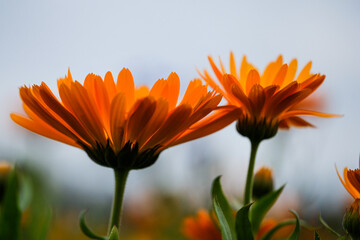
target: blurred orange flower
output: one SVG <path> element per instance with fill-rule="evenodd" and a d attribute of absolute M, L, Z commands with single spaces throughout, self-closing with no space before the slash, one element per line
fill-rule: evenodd
<path fill-rule="evenodd" d="M 92 160 L 101 165 L 114 168 L 137 169 L 146 167 L 154 163 L 162 150 L 171 146 L 208 135 L 226 126 L 236 119 L 239 110 L 233 107 L 217 107 L 221 99 L 221 95 L 207 91 L 207 86 L 202 84 L 199 78 L 191 81 L 180 104 L 177 104 L 180 86 L 180 81 L 177 73 L 171 73 L 168 78 L 158 80 L 151 89 L 145 86 L 136 88 L 131 72 L 124 68 L 119 74 L 116 83 L 110 71 L 106 73 L 104 80 L 99 76 L 89 73 L 84 80 L 84 84 L 74 81 L 69 70 L 68 75 L 58 81 L 58 89 L 61 100 L 57 99 L 45 83 L 30 87 L 24 86 L 20 88 L 20 94 L 27 117 L 17 114 L 11 114 L 11 118 L 18 124 L 38 134 L 85 150 Z M 208 116 L 213 110 L 217 112 Z"/>
<path fill-rule="evenodd" d="M 310 73 L 311 65 L 310 61 L 295 78 L 297 67 L 297 60 L 295 59 L 288 64 L 283 64 L 283 59 L 281 55 L 276 60 L 268 65 L 261 76 L 256 67 L 249 63 L 244 55 L 239 71 L 237 70 L 233 53 L 231 51 L 230 56 L 230 73 L 228 74 L 220 58 L 220 70 L 216 65 L 211 57 L 208 57 L 212 68 L 216 76 L 217 80 L 216 82 L 206 69 L 199 75 L 214 89 L 225 97 L 229 103 L 242 109 L 242 114 L 239 115 L 238 128 L 239 132 L 246 136 L 249 127 L 256 128 L 267 129 L 268 131 L 262 135 L 263 139 L 271 137 L 275 135 L 278 128 L 283 128 L 287 129 L 291 126 L 304 127 L 313 125 L 302 118 L 298 115 L 311 115 L 321 117 L 333 117 L 337 115 L 323 113 L 297 107 L 304 100 L 320 86 L 325 79 L 325 75 Z"/>
<path fill-rule="evenodd" d="M 219 228 L 211 217 L 207 210 L 200 209 L 195 217 L 188 217 L 184 220 L 183 225 L 182 231 L 185 236 L 190 239 L 195 240 L 221 240 L 222 238 L 221 233 Z M 273 219 L 265 219 L 262 224 L 255 238 L 256 240 L 260 239 L 269 231 L 279 223 Z M 274 239 L 282 239 L 288 236 L 291 231 L 287 227 L 286 231 L 279 231 L 274 235 Z"/>
<path fill-rule="evenodd" d="M 341 181 L 343 185 L 346 189 L 354 198 L 355 199 L 360 199 L 360 169 L 358 168 L 354 170 L 350 170 L 347 168 L 345 168 L 343 172 L 344 178 L 344 179 L 341 177 L 337 169 L 336 168 L 338 176 Z M 360 156 L 359 158 L 359 167 L 360 165 Z"/>
<path fill-rule="evenodd" d="M 220 229 L 215 225 L 214 221 L 206 210 L 202 209 L 197 212 L 197 213 L 196 217 L 188 217 L 184 220 L 183 227 L 182 231 L 184 235 L 190 239 L 195 240 L 220 240 L 222 239 Z"/>

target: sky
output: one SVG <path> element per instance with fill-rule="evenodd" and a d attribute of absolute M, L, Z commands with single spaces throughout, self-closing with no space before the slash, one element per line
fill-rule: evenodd
<path fill-rule="evenodd" d="M 198 76 L 196 69 L 210 69 L 207 56 L 220 57 L 227 64 L 230 51 L 234 52 L 238 65 L 243 55 L 261 70 L 281 53 L 287 63 L 294 58 L 298 59 L 300 68 L 312 60 L 312 72 L 326 74 L 326 79 L 318 92 L 325 100 L 324 112 L 344 114 L 343 118 L 329 119 L 308 118 L 317 128 L 280 131 L 275 138 L 263 142 L 260 147 L 257 160 L 257 167 L 264 163 L 274 168 L 277 186 L 287 183 L 287 191 L 305 195 L 317 202 L 337 203 L 345 199 L 347 195 L 336 175 L 335 162 L 341 173 L 343 167 L 358 168 L 360 123 L 359 93 L 360 82 L 360 2 L 327 0 L 311 1 L 214 1 L 210 0 L 156 1 L 39 1 L 13 1 L 1 0 L 0 5 L 0 100 L 2 104 L 0 111 L 0 157 L 13 161 L 26 161 L 42 167 L 50 179 L 65 187 L 77 189 L 89 194 L 112 194 L 113 180 L 111 170 L 98 166 L 89 160 L 83 151 L 37 136 L 14 124 L 9 117 L 10 112 L 22 112 L 18 89 L 23 85 L 40 84 L 43 80 L 56 93 L 56 79 L 65 76 L 69 67 L 73 77 L 81 82 L 89 72 L 104 76 L 107 71 L 112 71 L 115 76 L 124 66 L 130 69 L 137 85 L 145 84 L 152 85 L 158 78 L 165 78 L 173 71 L 180 76 L 182 93 L 190 81 Z M 238 135 L 233 124 L 225 129 L 208 137 L 164 151 L 155 165 L 148 169 L 131 172 L 129 180 L 128 192 L 129 197 L 156 186 L 175 192 L 186 189 L 195 193 L 200 186 L 210 187 L 210 183 L 217 175 L 222 174 L 225 188 L 241 193 L 250 151 L 248 140 Z"/>

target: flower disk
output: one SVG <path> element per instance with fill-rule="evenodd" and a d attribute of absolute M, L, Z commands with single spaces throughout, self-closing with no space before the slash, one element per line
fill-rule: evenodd
<path fill-rule="evenodd" d="M 207 70 L 198 74 L 214 89 L 225 97 L 229 103 L 242 109 L 242 114 L 239 115 L 237 128 L 240 133 L 252 139 L 264 139 L 272 137 L 276 134 L 278 128 L 282 128 L 287 129 L 291 126 L 305 127 L 313 125 L 303 119 L 298 115 L 312 115 L 322 117 L 333 117 L 338 115 L 328 114 L 302 109 L 300 103 L 305 99 L 319 87 L 325 79 L 324 75 L 310 73 L 311 65 L 311 61 L 305 66 L 295 79 L 297 68 L 297 59 L 292 60 L 288 65 L 283 63 L 282 55 L 276 60 L 268 65 L 261 76 L 258 71 L 254 66 L 247 62 L 246 56 L 243 59 L 239 71 L 237 70 L 233 53 L 231 51 L 230 58 L 230 74 L 227 73 L 223 64 L 220 58 L 220 70 L 216 65 L 210 56 L 209 61 L 218 81 L 214 80 Z"/>
<path fill-rule="evenodd" d="M 101 165 L 117 169 L 139 169 L 152 165 L 156 160 L 160 152 L 168 147 L 208 135 L 226 126 L 236 119 L 239 110 L 231 107 L 219 108 L 217 106 L 221 100 L 221 95 L 207 91 L 207 86 L 202 84 L 199 78 L 191 81 L 180 104 L 177 105 L 180 87 L 180 80 L 176 73 L 171 73 L 168 78 L 158 80 L 151 89 L 145 86 L 136 88 L 131 72 L 125 68 L 119 73 L 116 83 L 110 71 L 106 73 L 104 80 L 99 76 L 89 73 L 82 84 L 73 80 L 69 69 L 68 75 L 58 81 L 58 88 L 61 101 L 57 99 L 45 83 L 28 87 L 24 86 L 20 88 L 20 94 L 27 117 L 17 114 L 11 114 L 11 118 L 18 124 L 27 129 L 41 135 L 85 150 L 92 160 Z M 213 110 L 217 111 L 210 115 Z"/>

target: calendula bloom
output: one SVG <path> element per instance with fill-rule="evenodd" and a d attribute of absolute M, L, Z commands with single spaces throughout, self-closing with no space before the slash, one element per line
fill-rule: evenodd
<path fill-rule="evenodd" d="M 215 225 L 214 220 L 209 214 L 206 210 L 201 209 L 197 213 L 196 217 L 188 217 L 184 220 L 182 232 L 188 238 L 194 240 L 220 240 L 222 239 L 220 229 Z"/>
<path fill-rule="evenodd" d="M 242 113 L 238 117 L 237 129 L 241 134 L 250 138 L 260 139 L 265 139 L 274 136 L 279 128 L 287 129 L 291 126 L 303 127 L 314 126 L 302 118 L 301 115 L 311 115 L 321 117 L 332 117 L 336 115 L 323 113 L 297 107 L 305 99 L 317 89 L 325 79 L 325 75 L 310 73 L 311 67 L 311 61 L 306 65 L 296 77 L 297 67 L 297 60 L 295 59 L 288 64 L 283 64 L 283 59 L 281 55 L 276 60 L 268 65 L 261 76 L 256 67 L 249 63 L 244 56 L 239 70 L 237 70 L 233 53 L 231 51 L 230 58 L 230 72 L 227 72 L 220 58 L 220 67 L 217 67 L 212 57 L 209 57 L 210 64 L 216 76 L 217 80 L 216 82 L 206 69 L 203 73 L 198 72 L 204 80 L 214 89 L 225 97 L 229 103 L 242 109 Z"/>
<path fill-rule="evenodd" d="M 171 73 L 168 78 L 158 80 L 151 89 L 145 86 L 136 88 L 131 72 L 125 68 L 119 73 L 116 83 L 110 71 L 106 73 L 104 80 L 99 76 L 89 73 L 84 80 L 84 84 L 74 81 L 69 70 L 68 75 L 58 81 L 58 92 L 61 100 L 57 99 L 45 83 L 30 87 L 24 86 L 20 88 L 20 94 L 27 116 L 16 114 L 11 114 L 11 118 L 18 124 L 38 134 L 85 150 L 92 160 L 101 165 L 117 169 L 139 169 L 149 166 L 155 162 L 160 152 L 168 147 L 208 135 L 226 126 L 234 120 L 238 110 L 231 108 L 221 108 L 217 107 L 221 99 L 221 95 L 207 91 L 207 86 L 202 84 L 201 80 L 197 79 L 190 82 L 181 102 L 178 104 L 180 81 L 177 73 Z M 214 114 L 210 114 L 213 110 L 217 110 Z"/>
<path fill-rule="evenodd" d="M 339 178 L 345 188 L 355 200 L 352 204 L 350 208 L 347 209 L 343 219 L 343 226 L 349 235 L 351 235 L 352 239 L 360 239 L 360 168 L 352 170 L 347 168 L 345 168 L 343 172 L 344 178 L 341 177 L 337 169 L 336 170 Z M 359 158 L 359 167 L 360 167 L 360 156 Z"/>
<path fill-rule="evenodd" d="M 202 209 L 198 211 L 196 216 L 192 217 L 188 217 L 184 219 L 182 231 L 184 235 L 188 238 L 192 240 L 222 240 L 220 229 L 216 222 L 214 221 L 215 215 L 213 219 L 210 215 L 208 211 Z M 260 227 L 260 228 L 255 237 L 256 240 L 259 240 L 274 227 L 278 224 L 278 221 L 269 218 L 264 220 Z M 274 239 L 282 239 L 288 236 L 290 231 L 284 232 L 277 232 Z"/>
<path fill-rule="evenodd" d="M 337 169 L 337 173 L 340 180 L 347 191 L 351 194 L 354 199 L 360 199 L 360 169 L 358 168 L 354 170 L 353 170 L 346 168 L 345 168 L 343 172 L 344 178 L 341 177 Z M 360 156 L 359 158 L 359 168 L 360 166 Z"/>

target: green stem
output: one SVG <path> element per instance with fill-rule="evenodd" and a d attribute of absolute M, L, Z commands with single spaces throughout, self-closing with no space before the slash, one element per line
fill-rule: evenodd
<path fill-rule="evenodd" d="M 260 143 L 260 141 L 251 141 L 251 152 L 249 161 L 249 165 L 247 175 L 245 190 L 244 197 L 244 205 L 249 204 L 251 200 L 252 196 L 253 180 L 254 168 L 255 164 L 255 160 L 258 147 Z"/>
<path fill-rule="evenodd" d="M 115 170 L 114 168 L 115 178 L 115 189 L 113 202 L 110 221 L 108 232 L 109 235 L 111 231 L 113 226 L 115 226 L 119 229 L 120 220 L 122 207 L 123 197 L 127 178 L 129 171 L 130 170 Z"/>

